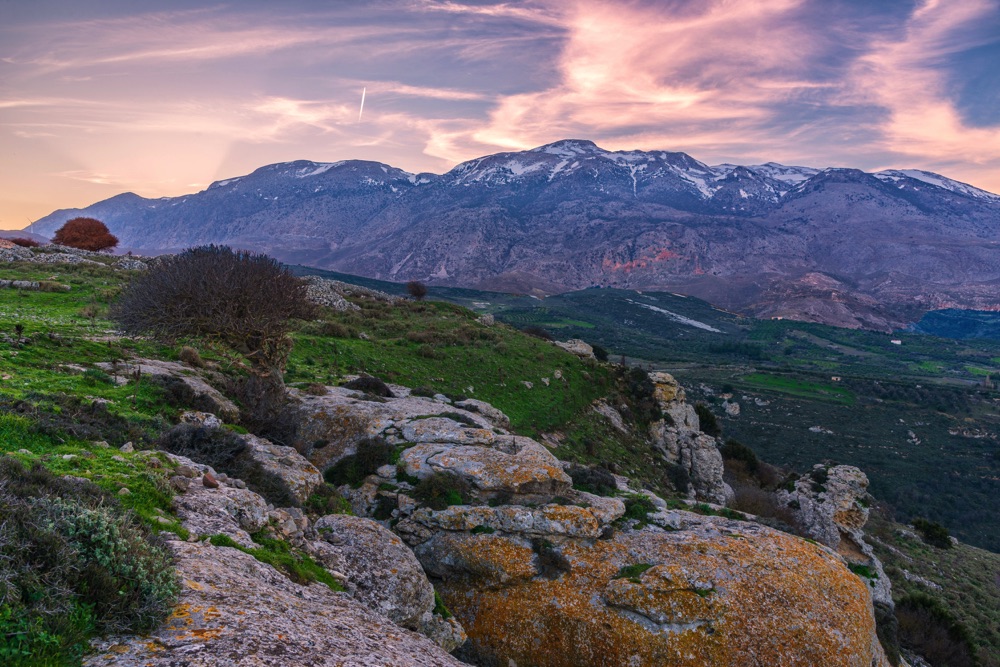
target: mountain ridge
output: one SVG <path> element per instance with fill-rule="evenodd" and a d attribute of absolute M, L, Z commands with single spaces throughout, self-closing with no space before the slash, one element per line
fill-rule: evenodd
<path fill-rule="evenodd" d="M 569 139 L 518 152 L 503 152 L 463 162 L 444 174 L 412 173 L 378 162 L 351 160 L 324 163 L 304 160 L 266 165 L 247 175 L 216 181 L 199 193 L 161 200 L 119 195 L 86 208 L 57 211 L 34 223 L 34 231 L 50 234 L 69 217 L 85 215 L 101 218 L 129 249 L 153 253 L 207 243 L 223 243 L 267 252 L 282 260 L 382 279 L 544 294 L 596 286 L 668 290 L 694 295 L 726 308 L 766 317 L 785 317 L 886 330 L 915 321 L 927 310 L 954 307 L 988 310 L 1000 307 L 995 295 L 1000 281 L 1000 196 L 931 172 L 907 169 L 869 173 L 854 169 L 791 166 L 770 162 L 759 165 L 708 165 L 684 153 L 664 151 L 607 151 L 588 140 Z"/>

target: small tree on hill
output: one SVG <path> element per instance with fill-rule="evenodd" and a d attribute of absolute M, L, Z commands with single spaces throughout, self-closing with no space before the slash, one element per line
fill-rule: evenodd
<path fill-rule="evenodd" d="M 427 295 L 428 289 L 426 285 L 418 281 L 411 281 L 407 283 L 407 291 L 415 300 L 420 301 Z"/>
<path fill-rule="evenodd" d="M 119 239 L 110 233 L 106 225 L 102 222 L 93 218 L 79 217 L 68 221 L 55 232 L 52 241 L 57 244 L 85 250 L 98 251 L 112 248 L 118 245 Z"/>

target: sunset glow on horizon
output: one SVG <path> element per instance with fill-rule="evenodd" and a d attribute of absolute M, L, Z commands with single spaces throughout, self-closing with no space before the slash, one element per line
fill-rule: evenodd
<path fill-rule="evenodd" d="M 358 3 L 240 1 L 226 5 L 188 1 L 140 3 L 0 0 L 0 229 L 18 229 L 58 208 L 82 207 L 129 190 L 145 197 L 175 196 L 204 189 L 213 181 L 245 174 L 265 164 L 294 160 L 374 159 L 412 172 L 449 170 L 458 162 L 494 152 L 520 150 L 567 138 L 591 139 L 603 148 L 683 151 L 708 164 L 777 162 L 815 167 L 914 168 L 933 171 L 993 192 L 1000 188 L 1000 0 L 886 1 L 741 0 L 617 2 L 610 0 L 540 0 L 525 2 L 398 0 Z"/>

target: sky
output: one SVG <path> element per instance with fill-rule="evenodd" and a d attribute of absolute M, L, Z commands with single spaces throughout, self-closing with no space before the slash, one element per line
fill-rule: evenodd
<path fill-rule="evenodd" d="M 414 172 L 445 172 L 461 161 L 491 153 L 526 149 L 566 138 L 591 139 L 603 148 L 683 151 L 708 164 L 777 162 L 816 167 L 923 168 L 1000 194 L 1000 0 L 530 0 L 518 3 L 462 0 L 265 0 L 211 3 L 182 0 L 0 0 L 0 229 L 18 229 L 58 208 L 82 207 L 128 190 L 146 197 L 177 196 L 281 160 L 373 159 Z"/>

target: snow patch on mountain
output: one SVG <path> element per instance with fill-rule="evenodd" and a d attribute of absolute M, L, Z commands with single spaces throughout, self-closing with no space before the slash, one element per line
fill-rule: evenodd
<path fill-rule="evenodd" d="M 980 189 L 970 185 L 956 181 L 932 172 L 913 169 L 903 169 L 901 170 L 885 170 L 872 174 L 877 178 L 885 182 L 890 182 L 902 187 L 899 182 L 904 179 L 911 179 L 923 182 L 953 192 L 974 198 L 995 202 L 1000 202 L 1000 196 Z"/>
<path fill-rule="evenodd" d="M 665 315 L 672 320 L 681 324 L 708 331 L 718 333 L 724 333 L 724 332 L 707 324 L 684 316 L 662 308 L 648 304 L 641 303 L 630 299 L 625 299 L 625 301 L 634 305 Z"/>
<path fill-rule="evenodd" d="M 325 173 L 331 169 L 344 164 L 344 161 L 337 161 L 339 162 L 327 163 L 313 163 L 312 165 L 298 169 L 295 175 L 296 178 L 305 178 L 319 175 Z"/>

